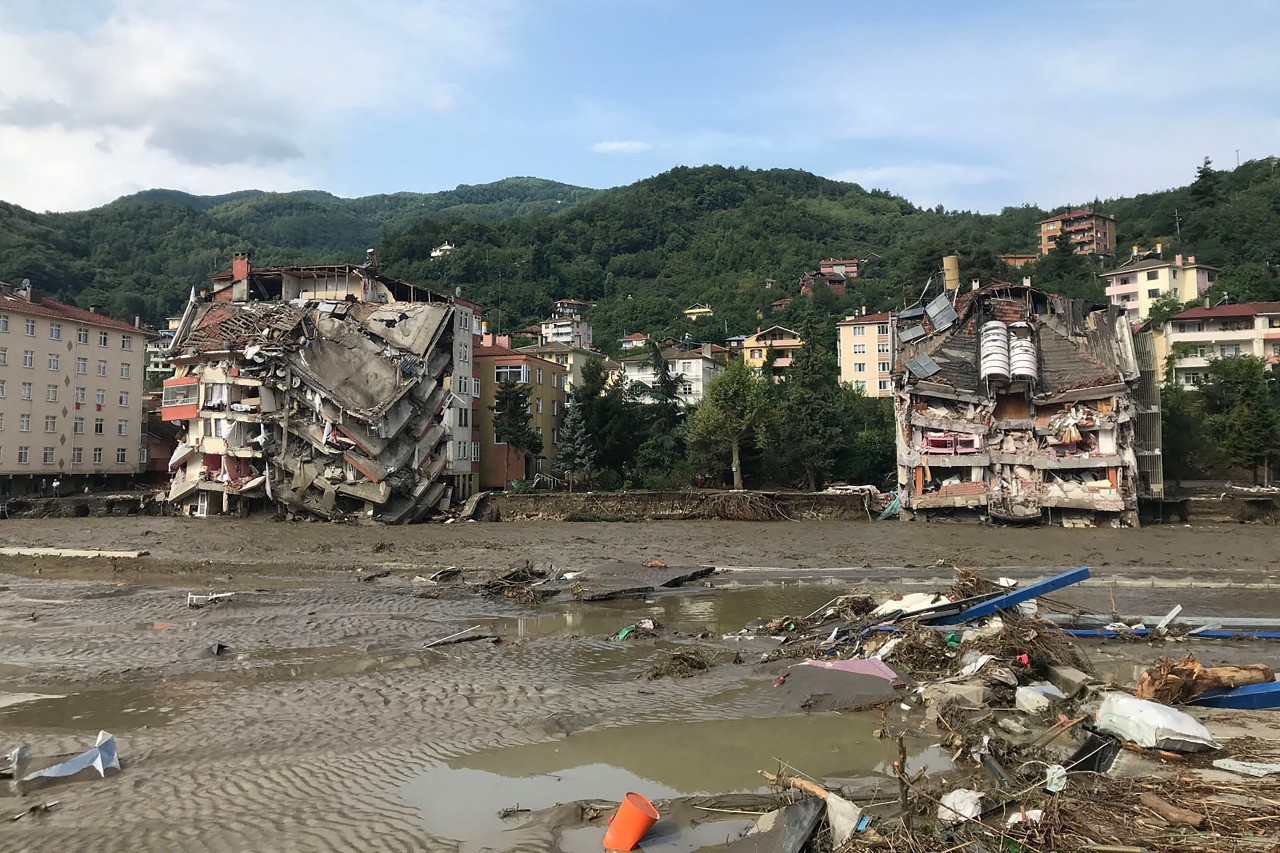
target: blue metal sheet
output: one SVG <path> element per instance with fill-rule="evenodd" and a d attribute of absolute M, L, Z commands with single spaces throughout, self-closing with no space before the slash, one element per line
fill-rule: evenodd
<path fill-rule="evenodd" d="M 1260 631 L 1215 629 L 1211 630 L 1198 631 L 1187 636 L 1193 638 L 1216 639 L 1259 639 L 1280 640 L 1280 631 Z M 1071 637 L 1101 639 L 1128 637 L 1147 637 L 1153 632 L 1146 628 L 1122 631 L 1098 628 L 1062 630 Z"/>
<path fill-rule="evenodd" d="M 1248 685 L 1235 688 L 1207 691 L 1190 703 L 1208 707 L 1248 710 L 1280 709 L 1280 681 L 1260 684 Z"/>
<path fill-rule="evenodd" d="M 1011 609 L 1021 603 L 1083 581 L 1091 577 L 1088 567 L 1079 567 L 976 605 L 958 614 L 947 616 L 937 620 L 934 624 L 945 625 L 952 625 L 987 617 L 995 614 L 1000 611 Z"/>

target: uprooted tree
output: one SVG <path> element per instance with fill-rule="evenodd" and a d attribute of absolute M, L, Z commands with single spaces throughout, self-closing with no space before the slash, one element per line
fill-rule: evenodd
<path fill-rule="evenodd" d="M 708 384 L 703 401 L 692 418 L 688 436 L 690 443 L 717 454 L 729 451 L 734 490 L 742 490 L 741 452 L 743 444 L 754 439 L 762 427 L 768 411 L 766 380 L 757 374 L 740 359 L 730 359 L 725 371 Z"/>

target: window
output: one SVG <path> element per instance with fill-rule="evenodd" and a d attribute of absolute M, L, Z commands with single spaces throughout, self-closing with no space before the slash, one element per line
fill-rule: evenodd
<path fill-rule="evenodd" d="M 1274 356 L 1280 356 L 1280 343 L 1274 343 L 1272 346 L 1272 351 Z M 4 396 L 0 392 L 0 397 Z"/>
<path fill-rule="evenodd" d="M 105 405 L 105 389 L 96 389 L 95 396 L 96 400 L 96 405 L 99 406 Z"/>
<path fill-rule="evenodd" d="M 891 388 L 891 380 L 879 380 L 878 385 L 878 390 L 882 391 L 889 391 Z"/>
<path fill-rule="evenodd" d="M 763 353 L 762 349 L 756 348 L 750 350 L 750 358 L 754 360 L 756 359 L 760 359 L 763 357 Z"/>
<path fill-rule="evenodd" d="M 89 332 L 87 328 L 81 327 L 77 329 L 77 344 L 88 344 L 89 340 Z"/>
<path fill-rule="evenodd" d="M 128 408 L 129 404 L 129 392 L 123 391 L 119 393 L 118 401 L 119 407 Z"/>
<path fill-rule="evenodd" d="M 97 447 L 93 449 L 93 464 L 101 464 L 103 459 L 103 451 L 101 447 Z"/>
<path fill-rule="evenodd" d="M 537 397 L 539 398 L 535 398 L 535 414 L 541 414 L 543 411 L 543 402 L 541 397 Z"/>
<path fill-rule="evenodd" d="M 1241 352 L 1239 344 L 1233 345 L 1221 345 L 1219 348 L 1219 353 L 1221 357 L 1228 357 L 1239 356 Z"/>
<path fill-rule="evenodd" d="M 140 448 L 139 457 L 139 464 L 145 466 L 149 461 L 149 451 L 147 445 L 143 444 Z"/>
<path fill-rule="evenodd" d="M 4 398 L 5 396 L 6 385 L 6 381 L 0 378 L 0 399 Z"/>
<path fill-rule="evenodd" d="M 51 385 L 47 385 L 46 392 L 46 402 L 57 402 L 59 393 L 57 385 Z"/>
<path fill-rule="evenodd" d="M 44 422 L 44 431 L 47 433 L 55 433 L 57 430 L 56 416 L 50 415 L 46 415 Z"/>
<path fill-rule="evenodd" d="M 54 461 L 55 448 L 51 446 L 46 446 L 43 448 L 42 459 L 42 463 L 46 465 L 52 465 Z"/>
<path fill-rule="evenodd" d="M 119 464 L 125 464 L 127 461 L 127 448 L 118 448 L 116 451 L 116 462 Z"/>
<path fill-rule="evenodd" d="M 105 434 L 105 422 L 103 418 L 95 418 L 94 427 L 94 435 L 101 435 Z"/>
<path fill-rule="evenodd" d="M 540 385 L 543 383 L 543 368 L 536 368 L 536 383 Z"/>
<path fill-rule="evenodd" d="M 121 363 L 120 368 L 120 379 L 129 379 L 131 374 L 131 365 L 128 363 Z"/>
<path fill-rule="evenodd" d="M 886 341 L 878 344 L 877 348 L 877 352 L 881 354 L 885 354 L 889 353 L 889 345 Z"/>
<path fill-rule="evenodd" d="M 468 442 L 464 441 L 457 442 L 456 458 L 460 460 L 466 458 L 467 452 Z"/>
<path fill-rule="evenodd" d="M 77 387 L 75 391 L 74 401 L 77 405 L 86 403 L 86 389 L 83 387 Z"/>
<path fill-rule="evenodd" d="M 52 340 L 61 340 L 61 323 L 50 323 L 49 332 L 49 338 Z"/>
<path fill-rule="evenodd" d="M 75 371 L 77 375 L 87 375 L 87 358 L 81 357 L 76 357 Z"/>
<path fill-rule="evenodd" d="M 47 359 L 48 369 L 51 371 L 56 371 L 60 370 L 60 355 L 56 354 L 49 354 Z"/>
<path fill-rule="evenodd" d="M 108 346 L 108 333 L 104 331 L 100 331 L 98 335 L 98 344 L 100 347 L 104 347 Z"/>
<path fill-rule="evenodd" d="M 510 381 L 527 383 L 529 376 L 528 365 L 495 365 L 495 381 L 499 383 Z"/>
<path fill-rule="evenodd" d="M 478 399 L 481 395 L 481 385 L 479 379 L 473 377 L 471 384 L 472 392 L 472 396 Z"/>
<path fill-rule="evenodd" d="M 0 347 L 0 366 L 7 365 L 7 348 Z"/>
<path fill-rule="evenodd" d="M 687 396 L 692 395 L 694 391 L 692 383 L 686 382 L 681 384 L 681 393 Z"/>
<path fill-rule="evenodd" d="M 1178 270 L 1176 269 L 1172 269 L 1171 272 L 1171 277 L 1176 280 L 1178 277 Z"/>
<path fill-rule="evenodd" d="M 1158 288 L 1153 289 L 1148 289 L 1147 294 L 1148 299 L 1154 299 L 1159 297 L 1161 292 Z"/>
<path fill-rule="evenodd" d="M 1150 281 L 1157 280 L 1159 276 L 1157 270 L 1149 270 L 1146 274 L 1146 280 Z"/>
<path fill-rule="evenodd" d="M 97 375 L 104 378 L 107 374 L 107 362 L 104 360 L 99 360 L 97 363 Z"/>
<path fill-rule="evenodd" d="M 23 362 L 22 364 L 23 368 L 33 369 L 34 365 L 34 351 L 28 350 L 24 350 L 23 355 Z"/>
<path fill-rule="evenodd" d="M 121 346 L 122 350 L 132 350 L 132 336 L 126 335 L 122 335 L 121 342 Z"/>
<path fill-rule="evenodd" d="M 23 382 L 21 386 L 21 400 L 32 400 L 32 383 L 28 382 Z"/>
<path fill-rule="evenodd" d="M 858 373 L 862 373 L 866 372 L 866 362 L 855 362 L 853 366 L 853 371 Z"/>
<path fill-rule="evenodd" d="M 552 384 L 552 388 L 559 388 L 559 374 L 553 372 L 551 376 Z"/>
<path fill-rule="evenodd" d="M 559 430 L 553 428 L 551 434 L 551 441 L 553 445 L 558 445 L 559 441 Z"/>
<path fill-rule="evenodd" d="M 9 330 L 9 317 L 6 313 L 6 315 L 0 315 L 0 332 L 7 333 Z"/>
<path fill-rule="evenodd" d="M 1200 384 L 1200 374 L 1196 373 L 1187 373 L 1183 375 L 1183 384 L 1189 386 L 1195 386 Z"/>
<path fill-rule="evenodd" d="M 853 354 L 866 354 L 866 344 L 855 344 L 853 347 Z"/>
<path fill-rule="evenodd" d="M 4 419 L 3 412 L 0 412 L 0 431 L 3 431 L 4 427 Z"/>
<path fill-rule="evenodd" d="M 117 425 L 117 435 L 122 436 L 128 436 L 128 421 L 125 419 L 119 419 Z"/>
<path fill-rule="evenodd" d="M 552 416 L 559 416 L 559 405 L 558 400 L 552 399 Z"/>
<path fill-rule="evenodd" d="M 72 452 L 71 461 L 73 465 L 83 463 L 83 449 L 79 447 L 73 447 Z"/>
<path fill-rule="evenodd" d="M 480 446 L 478 442 L 472 442 L 471 449 L 471 456 L 473 462 L 480 462 Z"/>
<path fill-rule="evenodd" d="M 877 324 L 877 335 L 884 336 L 889 334 L 889 324 Z"/>
<path fill-rule="evenodd" d="M 860 391 L 866 391 L 866 382 L 862 380 L 856 380 L 852 383 L 854 389 Z"/>
<path fill-rule="evenodd" d="M 1195 357 L 1202 358 L 1206 357 L 1207 351 L 1207 347 L 1204 345 L 1197 345 L 1194 349 Z"/>
<path fill-rule="evenodd" d="M 1128 285 L 1130 282 L 1130 278 L 1126 276 L 1119 279 L 1119 284 L 1123 286 L 1124 285 Z"/>
<path fill-rule="evenodd" d="M 85 419 L 82 417 L 75 417 L 73 421 L 73 433 L 79 435 L 84 434 L 85 428 Z"/>
<path fill-rule="evenodd" d="M 681 363 L 680 372 L 686 374 L 691 373 L 693 369 L 691 361 L 682 361 Z"/>
<path fill-rule="evenodd" d="M 877 366 L 878 372 L 883 373 L 887 373 L 890 369 L 890 361 L 879 361 Z"/>
<path fill-rule="evenodd" d="M 19 432 L 31 432 L 31 414 L 24 413 L 19 415 Z"/>
<path fill-rule="evenodd" d="M 19 464 L 28 464 L 29 460 L 29 446 L 18 446 L 18 458 L 17 460 Z"/>
<path fill-rule="evenodd" d="M 469 409 L 465 407 L 458 408 L 457 417 L 457 425 L 465 427 L 469 425 Z"/>
<path fill-rule="evenodd" d="M 26 336 L 34 337 L 36 333 L 36 323 L 34 319 L 28 319 L 25 320 L 24 332 Z"/>

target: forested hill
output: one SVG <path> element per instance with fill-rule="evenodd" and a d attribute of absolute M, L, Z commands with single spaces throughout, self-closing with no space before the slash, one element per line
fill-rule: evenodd
<path fill-rule="evenodd" d="M 478 221 L 551 214 L 571 207 L 599 191 L 536 178 L 518 177 L 436 193 L 399 193 L 348 199 L 317 191 L 274 193 L 250 190 L 214 196 L 198 196 L 174 190 L 147 190 L 88 211 L 38 214 L 0 201 L 0 280 L 16 283 L 27 277 L 57 298 L 83 305 L 99 302 L 114 316 L 129 317 L 138 312 L 155 321 L 181 304 L 190 288 L 211 273 L 228 266 L 232 251 L 248 250 L 259 264 L 363 261 L 365 249 L 378 245 L 385 235 L 398 233 L 421 219 L 433 217 Z"/>
<path fill-rule="evenodd" d="M 1034 251 L 1037 222 L 1050 212 L 1025 205 L 989 215 L 921 208 L 898 196 L 793 170 L 756 171 L 712 166 L 676 169 L 625 187 L 599 192 L 525 177 L 429 195 L 400 194 L 343 200 L 321 192 L 275 194 L 248 192 L 203 198 L 165 190 L 147 191 L 88 212 L 40 215 L 0 204 L 0 280 L 30 279 L 54 293 L 82 304 L 100 301 L 121 317 L 140 311 L 153 320 L 178 307 L 191 285 L 227 265 L 232 251 L 249 250 L 258 264 L 359 260 L 368 246 L 378 246 L 385 272 L 452 292 L 458 286 L 466 297 L 492 310 L 501 306 L 505 331 L 545 316 L 555 298 L 574 297 L 598 302 L 590 317 L 604 346 L 626 331 L 693 335 L 698 340 L 748 332 L 760 323 L 819 324 L 864 305 L 873 311 L 913 302 L 946 253 L 960 254 L 963 279 L 1030 276 L 1045 289 L 1102 298 L 1097 265 L 1083 258 L 1048 256 L 1018 273 L 999 264 L 997 253 Z M 1217 286 L 1234 300 L 1280 299 L 1280 176 L 1271 157 L 1225 172 L 1188 163 L 1188 187 L 1129 198 L 1063 201 L 1092 206 L 1117 217 L 1121 260 L 1134 243 L 1191 255 L 1225 270 Z M 825 257 L 863 258 L 863 273 L 841 302 L 826 294 L 795 300 L 778 314 L 769 304 L 797 292 L 799 275 Z M 692 326 L 679 313 L 694 302 L 711 304 L 716 320 Z M 430 249 L 446 241 L 459 247 L 446 258 L 431 260 Z"/>

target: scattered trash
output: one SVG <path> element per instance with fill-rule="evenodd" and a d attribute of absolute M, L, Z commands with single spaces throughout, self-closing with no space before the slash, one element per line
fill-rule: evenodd
<path fill-rule="evenodd" d="M 645 619 L 633 624 L 625 627 L 613 636 L 619 640 L 641 637 L 650 638 L 657 636 L 655 632 L 657 625 L 653 619 Z"/>
<path fill-rule="evenodd" d="M 392 572 L 388 569 L 371 571 L 357 570 L 357 580 L 368 583 L 381 578 L 389 577 Z"/>
<path fill-rule="evenodd" d="M 648 800 L 639 794 L 628 791 L 614 816 L 609 820 L 609 827 L 604 836 L 603 845 L 606 850 L 631 851 L 639 843 L 659 818 L 658 812 Z"/>
<path fill-rule="evenodd" d="M 430 575 L 426 576 L 416 576 L 412 582 L 416 584 L 437 584 L 456 577 L 461 574 L 461 569 L 455 566 L 452 566 L 438 570 Z"/>
<path fill-rule="evenodd" d="M 1046 683 L 1018 687 L 1015 694 L 1015 704 L 1018 710 L 1028 714 L 1039 715 L 1047 712 L 1058 702 L 1067 698 L 1056 686 Z"/>
<path fill-rule="evenodd" d="M 472 632 L 479 630 L 480 626 L 473 626 L 462 631 L 423 644 L 422 649 L 428 649 L 442 646 L 485 641 L 497 643 L 501 640 L 498 636 L 489 634 L 473 634 Z"/>
<path fill-rule="evenodd" d="M 1161 704 L 1137 698 L 1121 692 L 1108 692 L 1095 718 L 1098 730 L 1115 735 L 1145 748 L 1161 749 L 1176 752 L 1198 752 L 1220 748 L 1206 728 L 1189 715 Z"/>
<path fill-rule="evenodd" d="M 663 569 L 667 568 L 667 564 L 658 560 L 646 560 L 641 565 L 645 568 L 654 568 Z"/>
<path fill-rule="evenodd" d="M 1067 786 L 1067 771 L 1065 767 L 1059 764 L 1049 765 L 1046 771 L 1044 790 L 1050 793 L 1059 793 Z"/>
<path fill-rule="evenodd" d="M 1191 704 L 1210 707 L 1244 710 L 1266 710 L 1280 708 L 1280 681 L 1266 684 L 1254 684 L 1229 689 L 1208 691 L 1193 700 Z"/>
<path fill-rule="evenodd" d="M 892 682 L 901 680 L 899 675 L 891 668 L 878 659 L 855 659 L 832 661 L 822 661 L 810 659 L 803 661 L 799 665 L 809 666 L 853 674 L 859 674 L 872 676 Z"/>
<path fill-rule="evenodd" d="M 969 820 L 975 820 L 981 815 L 983 795 L 980 791 L 965 789 L 957 789 L 944 794 L 940 799 L 937 814 L 939 821 L 948 826 L 954 825 Z"/>
<path fill-rule="evenodd" d="M 645 675 L 646 680 L 655 680 L 666 676 L 678 678 L 685 678 L 709 670 L 713 660 L 699 649 L 668 652 L 664 659 L 654 663 Z"/>
<path fill-rule="evenodd" d="M 60 803 L 57 801 L 50 802 L 33 804 L 23 811 L 13 814 L 9 819 L 11 822 L 16 821 L 26 816 L 51 812 Z"/>
<path fill-rule="evenodd" d="M 96 769 L 101 777 L 105 777 L 108 769 L 121 770 L 114 736 L 105 731 L 100 731 L 94 747 L 81 754 L 61 763 L 26 774 L 20 781 L 25 782 L 39 778 L 63 778 L 72 776 L 90 768 Z"/>
<path fill-rule="evenodd" d="M 808 780 L 791 777 L 784 777 L 761 770 L 759 774 L 773 785 L 792 788 L 812 795 L 825 802 L 827 821 L 831 831 L 833 846 L 837 848 L 845 844 L 861 825 L 864 817 L 861 808 L 840 796 Z"/>
<path fill-rule="evenodd" d="M 215 642 L 210 647 L 211 654 L 216 657 L 224 654 L 231 649 L 230 647 L 224 644 Z"/>
<path fill-rule="evenodd" d="M 235 592 L 225 592 L 221 593 L 201 594 L 188 593 L 186 603 L 189 608 L 200 608 L 212 603 L 220 601 L 235 595 Z"/>
<path fill-rule="evenodd" d="M 1145 792 L 1139 795 L 1140 803 L 1150 809 L 1166 821 L 1172 824 L 1181 824 L 1197 829 L 1201 828 L 1207 820 L 1207 816 L 1175 806 L 1153 793 Z"/>
<path fill-rule="evenodd" d="M 1040 823 L 1043 819 L 1044 812 L 1040 809 L 1024 809 L 1009 816 L 1006 822 L 1006 826 L 1011 827 L 1021 824 L 1026 825 L 1035 825 Z"/>

